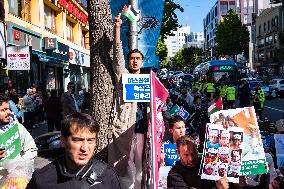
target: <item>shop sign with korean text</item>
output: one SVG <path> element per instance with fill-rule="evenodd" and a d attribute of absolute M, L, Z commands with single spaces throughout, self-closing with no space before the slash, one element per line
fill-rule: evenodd
<path fill-rule="evenodd" d="M 7 66 L 8 70 L 30 70 L 30 63 L 31 59 L 30 54 L 31 56 L 31 48 L 28 46 L 10 46 L 6 48 L 7 50 Z"/>
<path fill-rule="evenodd" d="M 123 96 L 124 102 L 150 102 L 151 96 L 151 91 L 150 74 L 124 74 L 122 75 L 123 91 Z"/>

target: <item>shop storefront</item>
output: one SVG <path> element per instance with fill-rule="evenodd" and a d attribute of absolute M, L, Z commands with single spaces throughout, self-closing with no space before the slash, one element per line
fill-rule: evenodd
<path fill-rule="evenodd" d="M 68 66 L 69 56 L 69 46 L 59 42 L 57 42 L 56 38 L 44 38 L 45 43 L 44 48 L 44 53 L 36 53 L 39 60 L 39 61 L 44 62 L 44 68 L 42 73 L 43 75 L 43 85 L 47 91 L 48 92 L 52 90 L 56 90 L 58 93 L 62 93 L 64 90 L 64 67 Z M 46 44 L 48 40 L 52 46 Z"/>
<path fill-rule="evenodd" d="M 24 94 L 26 93 L 26 89 L 31 86 L 37 86 L 37 87 L 41 86 L 42 81 L 41 76 L 41 72 L 42 66 L 40 62 L 38 62 L 36 57 L 32 56 L 32 53 L 31 55 L 30 64 L 28 69 L 21 69 L 21 66 L 17 69 L 8 70 L 8 78 L 14 82 L 16 88 L 18 93 L 20 94 Z M 42 35 L 36 32 L 32 31 L 10 22 L 7 22 L 7 36 L 8 46 L 14 46 L 23 47 L 25 46 L 30 47 L 32 52 L 41 52 L 42 50 Z M 13 49 L 12 52 L 13 54 Z"/>
<path fill-rule="evenodd" d="M 76 90 L 82 90 L 89 91 L 90 85 L 90 56 L 79 51 L 71 48 L 68 50 L 70 50 L 69 55 L 70 53 L 69 59 L 69 63 L 70 63 L 68 68 L 69 72 L 69 80 L 74 82 L 76 85 Z M 67 83 L 67 82 L 68 81 L 64 82 Z"/>

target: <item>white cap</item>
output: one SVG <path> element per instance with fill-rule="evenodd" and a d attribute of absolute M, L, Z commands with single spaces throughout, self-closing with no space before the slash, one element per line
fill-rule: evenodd
<path fill-rule="evenodd" d="M 240 156 L 240 152 L 238 151 L 233 151 L 233 156 L 241 157 Z"/>
<path fill-rule="evenodd" d="M 210 164 L 206 164 L 205 167 L 205 169 L 212 168 L 213 170 L 214 166 Z"/>
<path fill-rule="evenodd" d="M 223 163 L 221 163 L 218 168 L 221 169 L 222 168 L 227 169 L 227 165 Z"/>
<path fill-rule="evenodd" d="M 220 147 L 219 150 L 219 154 L 229 154 L 229 148 L 225 147 Z"/>
<path fill-rule="evenodd" d="M 230 138 L 230 134 L 229 131 L 225 130 L 222 130 L 221 134 L 221 138 L 223 136 L 229 138 Z"/>
<path fill-rule="evenodd" d="M 208 135 L 211 136 L 216 136 L 217 138 L 218 134 L 218 130 L 214 130 L 216 129 L 213 130 L 209 130 L 209 131 Z"/>
<path fill-rule="evenodd" d="M 233 137 L 233 139 L 236 139 L 241 140 L 241 134 L 234 134 Z"/>

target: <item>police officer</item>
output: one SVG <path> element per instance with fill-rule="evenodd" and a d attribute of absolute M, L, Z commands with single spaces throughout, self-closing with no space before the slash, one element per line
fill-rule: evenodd
<path fill-rule="evenodd" d="M 233 108 L 234 108 L 236 97 L 236 91 L 234 86 L 232 85 L 234 84 L 230 84 L 230 85 L 226 90 L 226 95 L 227 107 L 228 109 Z"/>
<path fill-rule="evenodd" d="M 256 86 L 255 90 L 252 94 L 253 101 L 253 105 L 260 120 L 262 120 L 262 114 L 265 98 L 265 94 L 263 90 L 261 88 L 259 83 L 257 83 Z"/>
<path fill-rule="evenodd" d="M 221 83 L 218 89 L 219 89 L 219 95 L 225 100 L 226 95 L 226 91 L 228 87 L 224 82 L 221 82 Z"/>
<path fill-rule="evenodd" d="M 210 102 L 212 98 L 213 100 L 213 96 L 215 91 L 214 87 L 214 83 L 210 81 L 208 82 L 207 82 L 205 86 L 207 99 L 208 99 Z"/>

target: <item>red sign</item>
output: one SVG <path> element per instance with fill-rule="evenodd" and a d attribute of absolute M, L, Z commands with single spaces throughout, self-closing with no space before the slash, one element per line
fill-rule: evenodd
<path fill-rule="evenodd" d="M 87 25 L 88 25 L 88 18 L 86 14 L 85 14 L 76 7 L 71 1 L 65 0 L 58 0 L 58 3 L 63 7 L 70 13 L 73 15 L 79 20 L 83 23 Z"/>
<path fill-rule="evenodd" d="M 14 30 L 14 40 L 20 40 L 21 38 L 21 32 L 17 30 Z"/>

